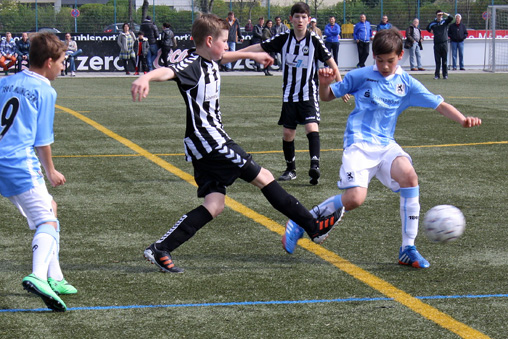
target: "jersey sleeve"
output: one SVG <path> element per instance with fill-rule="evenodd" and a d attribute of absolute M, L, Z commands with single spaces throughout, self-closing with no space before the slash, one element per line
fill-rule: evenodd
<path fill-rule="evenodd" d="M 265 52 L 270 53 L 278 53 L 282 52 L 282 49 L 285 43 L 289 37 L 290 35 L 289 31 L 287 32 L 281 33 L 273 37 L 269 40 L 263 41 L 261 44 L 261 46 Z"/>
<path fill-rule="evenodd" d="M 342 81 L 333 83 L 330 86 L 331 89 L 335 97 L 339 98 L 340 97 L 344 96 L 346 94 L 354 94 L 355 90 L 355 85 L 358 81 L 358 79 L 354 74 L 360 72 L 348 72 L 344 77 Z"/>
<path fill-rule="evenodd" d="M 54 123 L 55 105 L 57 96 L 56 92 L 52 87 L 48 85 L 47 87 L 43 87 L 39 92 L 39 99 L 37 103 L 38 107 L 37 112 L 37 131 L 35 136 L 34 145 L 35 147 L 51 145 L 54 141 L 53 124 Z"/>
<path fill-rule="evenodd" d="M 432 93 L 424 86 L 417 80 L 410 76 L 409 106 L 414 106 L 430 108 L 435 109 L 444 101 L 443 97 L 440 95 L 436 95 Z"/>
<path fill-rule="evenodd" d="M 318 36 L 314 34 L 311 34 L 312 43 L 314 44 L 316 53 L 316 58 L 321 61 L 325 62 L 331 58 L 332 58 L 332 56 L 330 52 L 325 46 L 323 40 Z M 337 59 L 336 62 L 338 62 Z"/>
<path fill-rule="evenodd" d="M 195 54 L 183 59 L 183 60 L 178 63 L 170 66 L 170 67 L 174 72 L 175 76 L 174 80 L 184 89 L 187 89 L 191 87 L 195 86 L 199 79 L 201 69 L 199 63 L 199 56 Z"/>

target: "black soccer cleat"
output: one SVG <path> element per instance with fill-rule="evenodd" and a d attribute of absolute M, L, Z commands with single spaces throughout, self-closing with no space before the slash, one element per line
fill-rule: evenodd
<path fill-rule="evenodd" d="M 309 181 L 311 185 L 317 185 L 319 181 L 320 175 L 320 171 L 319 166 L 315 165 L 312 165 L 308 172 L 310 179 L 310 181 Z"/>
<path fill-rule="evenodd" d="M 318 215 L 315 221 L 316 228 L 310 236 L 314 243 L 320 244 L 325 241 L 333 227 L 340 221 L 345 211 L 344 207 L 342 207 L 329 215 L 324 216 Z"/>
<path fill-rule="evenodd" d="M 294 170 L 285 170 L 282 175 L 278 178 L 278 181 L 288 181 L 293 180 L 297 178 L 296 171 Z"/>
<path fill-rule="evenodd" d="M 144 257 L 153 264 L 157 265 L 161 272 L 178 273 L 183 273 L 183 269 L 176 267 L 172 260 L 170 253 L 166 251 L 159 250 L 155 247 L 155 243 L 154 243 L 144 250 Z"/>

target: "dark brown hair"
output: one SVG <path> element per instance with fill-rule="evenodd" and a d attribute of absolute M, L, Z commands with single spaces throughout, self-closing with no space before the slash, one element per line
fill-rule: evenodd
<path fill-rule="evenodd" d="M 66 50 L 66 46 L 55 34 L 47 32 L 42 33 L 37 33 L 30 37 L 30 43 L 29 56 L 30 64 L 37 68 L 42 68 L 45 62 L 50 58 L 55 61 L 59 59 Z"/>
<path fill-rule="evenodd" d="M 374 55 L 390 54 L 390 53 L 394 52 L 399 56 L 402 52 L 403 48 L 403 44 L 402 37 L 399 31 L 394 28 L 383 30 L 377 32 L 373 40 L 372 49 Z"/>

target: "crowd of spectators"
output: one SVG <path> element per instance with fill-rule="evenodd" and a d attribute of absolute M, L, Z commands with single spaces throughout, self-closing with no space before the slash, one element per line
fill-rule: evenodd
<path fill-rule="evenodd" d="M 163 23 L 161 34 L 150 16 L 146 16 L 139 28 L 142 35 L 136 35 L 127 23 L 123 24 L 122 31 L 118 34 L 119 58 L 127 75 L 151 71 L 157 66 L 169 67 L 171 51 L 178 46 L 173 29 L 169 23 Z M 435 79 L 448 78 L 448 41 L 451 47 L 452 61 L 450 66 L 454 70 L 465 70 L 464 61 L 464 42 L 468 34 L 459 14 L 452 16 L 441 11 L 436 11 L 436 18 L 427 25 L 426 30 L 434 34 Z M 29 57 L 28 52 L 30 45 L 29 35 L 23 32 L 21 38 L 13 39 L 11 32 L 6 32 L 0 43 L 0 68 L 7 76 L 11 67 L 14 72 L 20 72 L 25 67 L 29 67 Z M 357 68 L 363 68 L 370 52 L 370 44 L 376 31 L 393 28 L 386 14 L 373 29 L 365 14 L 361 14 L 352 32 L 352 36 L 357 45 L 358 59 Z M 255 26 L 249 18 L 243 29 L 244 34 L 250 35 L 250 44 L 257 44 L 290 29 L 278 16 L 265 22 L 265 17 L 259 17 Z M 338 60 L 341 33 L 341 24 L 331 15 L 322 29 L 318 25 L 316 17 L 311 19 L 308 29 L 322 39 L 335 60 Z M 404 48 L 408 50 L 411 71 L 423 71 L 421 54 L 423 37 L 419 24 L 419 19 L 415 18 L 405 31 L 406 38 Z M 83 53 L 70 33 L 66 33 L 64 42 L 67 47 L 64 75 L 70 72 L 71 77 L 76 75 L 76 57 Z M 226 20 L 229 24 L 228 47 L 230 51 L 235 51 L 238 43 L 244 43 L 240 22 L 231 10 Z M 256 62 L 255 69 L 271 76 L 270 69 L 263 69 Z M 280 53 L 273 54 L 275 60 L 274 65 L 281 66 Z M 229 63 L 221 67 L 221 71 L 233 71 L 233 65 Z M 159 62 L 155 65 L 157 56 L 161 56 Z"/>

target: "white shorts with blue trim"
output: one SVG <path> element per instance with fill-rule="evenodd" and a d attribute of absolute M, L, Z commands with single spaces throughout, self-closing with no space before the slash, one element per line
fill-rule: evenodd
<path fill-rule="evenodd" d="M 26 217 L 28 222 L 29 227 L 31 230 L 35 230 L 37 226 L 47 222 L 55 221 L 57 220 L 53 211 L 52 202 L 53 198 L 49 193 L 45 184 L 37 185 L 33 188 L 23 193 L 9 197 L 9 200 L 18 208 L 22 215 Z"/>
<path fill-rule="evenodd" d="M 343 153 L 340 171 L 340 179 L 337 186 L 341 189 L 346 189 L 356 187 L 363 187 L 367 188 L 371 180 L 374 176 L 385 186 L 389 188 L 394 192 L 400 191 L 400 186 L 391 176 L 391 166 L 393 161 L 400 156 L 406 157 L 412 163 L 411 157 L 395 142 L 385 146 L 381 145 L 377 145 L 361 142 L 363 143 L 356 143 L 346 148 Z"/>

